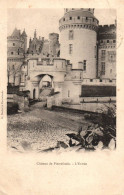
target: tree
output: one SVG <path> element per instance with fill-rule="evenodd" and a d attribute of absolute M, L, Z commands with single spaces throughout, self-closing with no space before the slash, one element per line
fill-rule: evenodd
<path fill-rule="evenodd" d="M 22 66 L 18 65 L 13 64 L 15 65 L 9 64 L 7 66 L 7 72 L 8 82 L 8 86 L 10 82 L 10 77 L 14 78 L 13 79 L 13 85 L 15 85 L 15 81 L 17 76 L 20 76 L 21 71 L 21 67 Z"/>
<path fill-rule="evenodd" d="M 19 77 L 21 73 L 21 66 L 19 64 L 18 66 L 16 65 L 14 66 L 13 67 L 13 71 L 12 69 L 13 73 L 13 82 L 14 86 L 15 84 L 16 77 Z"/>
<path fill-rule="evenodd" d="M 7 67 L 7 72 L 8 84 L 9 86 L 10 78 L 10 77 L 13 73 L 12 68 L 10 64 L 8 64 Z"/>

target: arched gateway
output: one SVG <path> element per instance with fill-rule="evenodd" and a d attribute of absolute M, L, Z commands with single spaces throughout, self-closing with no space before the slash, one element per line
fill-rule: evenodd
<path fill-rule="evenodd" d="M 78 67 L 78 69 L 72 69 L 72 65 L 69 61 L 62 58 L 41 58 L 40 59 L 38 55 L 29 56 L 31 57 L 27 59 L 27 65 L 24 64 L 22 68 L 23 72 L 23 75 L 26 75 L 26 80 L 25 77 L 21 79 L 23 82 L 21 83 L 23 88 L 30 91 L 30 98 L 33 99 L 33 98 L 38 99 L 40 98 L 43 88 L 48 87 L 55 90 L 53 91 L 55 92 L 59 92 L 59 97 L 60 99 L 64 99 L 69 98 L 74 100 L 72 101 L 78 102 L 81 94 L 82 73 L 83 72 L 82 68 L 82 64 L 83 63 L 79 62 Z M 45 91 L 45 93 L 49 94 L 47 93 L 51 90 L 50 89 Z M 46 80 L 43 79 L 47 78 L 46 79 Z"/>
<path fill-rule="evenodd" d="M 28 90 L 30 90 L 30 98 L 32 98 L 39 99 L 42 92 L 45 87 L 48 88 L 54 89 L 55 92 L 59 91 L 60 92 L 62 91 L 62 87 L 64 82 L 66 71 L 66 60 L 58 58 L 54 58 L 51 62 L 49 58 L 42 58 L 42 60 L 41 60 L 37 58 L 30 58 L 32 59 L 28 59 L 28 69 L 27 71 L 29 79 L 27 82 Z M 34 88 L 35 90 L 35 96 L 34 93 Z M 50 89 L 49 90 L 50 92 Z"/>
<path fill-rule="evenodd" d="M 42 98 L 42 96 L 49 95 L 52 90 L 54 90 L 53 77 L 52 75 L 45 74 L 42 74 L 38 75 L 33 78 L 32 84 L 33 92 L 31 89 L 31 93 L 34 93 L 32 94 L 31 94 L 31 98 L 36 99 Z"/>

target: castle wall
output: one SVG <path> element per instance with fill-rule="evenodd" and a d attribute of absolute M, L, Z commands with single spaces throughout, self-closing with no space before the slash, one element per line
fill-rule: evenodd
<path fill-rule="evenodd" d="M 98 74 L 100 78 L 109 79 L 107 78 L 111 79 L 115 79 L 116 77 L 116 53 L 115 49 L 114 49 L 110 47 L 111 48 L 99 48 L 98 55 Z M 103 61 L 105 64 L 105 73 L 103 73 L 102 69 L 102 65 Z M 102 51 L 105 50 L 106 52 L 106 54 L 104 55 L 106 55 L 104 59 L 102 57 Z M 110 57 L 113 56 L 113 58 Z"/>
<path fill-rule="evenodd" d="M 107 26 L 109 25 L 99 26 L 98 37 L 98 77 L 99 77 L 103 79 L 115 79 L 116 77 L 116 25 L 112 24 L 114 25 Z"/>
<path fill-rule="evenodd" d="M 65 81 L 63 85 L 62 94 L 63 101 L 66 100 L 64 101 L 69 100 L 67 101 L 71 100 L 71 102 L 76 103 L 80 102 L 79 101 L 79 97 L 81 94 L 81 85 L 77 85 L 75 84 L 71 81 Z"/>

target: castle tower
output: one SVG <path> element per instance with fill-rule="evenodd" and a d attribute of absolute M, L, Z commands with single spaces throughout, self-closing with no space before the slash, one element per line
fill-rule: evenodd
<path fill-rule="evenodd" d="M 98 77 L 102 79 L 108 79 L 113 80 L 111 79 L 116 79 L 116 22 L 115 24 L 100 26 L 99 25 L 98 36 Z"/>
<path fill-rule="evenodd" d="M 96 76 L 96 53 L 97 49 L 96 48 L 97 36 L 98 20 L 95 18 L 94 13 L 94 9 L 73 9 L 75 8 L 67 9 L 66 7 L 64 15 L 59 21 L 60 39 L 60 57 L 69 60 L 72 64 L 72 68 L 74 69 L 78 69 L 83 68 L 83 78 L 95 78 Z M 83 67 L 79 67 L 79 63 L 83 65 Z"/>
<path fill-rule="evenodd" d="M 34 38 L 35 40 L 37 35 L 36 32 L 36 28 L 34 34 Z"/>
<path fill-rule="evenodd" d="M 59 47 L 59 43 L 58 38 L 59 40 L 59 34 L 55 33 L 50 33 L 49 36 L 49 52 L 50 56 L 55 57 L 53 56 L 57 56 L 57 54 Z"/>
<path fill-rule="evenodd" d="M 8 80 L 8 84 L 17 85 L 21 84 L 20 83 L 20 69 L 22 64 L 24 60 L 24 53 L 25 53 L 24 49 L 25 41 L 19 30 L 15 28 L 12 34 L 10 34 L 12 35 L 7 37 L 7 66 Z"/>

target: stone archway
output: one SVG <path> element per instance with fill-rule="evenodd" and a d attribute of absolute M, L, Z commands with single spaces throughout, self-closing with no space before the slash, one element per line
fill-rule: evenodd
<path fill-rule="evenodd" d="M 45 75 L 41 78 L 41 79 L 39 83 L 39 88 L 41 89 L 43 87 L 49 87 L 54 88 L 53 85 L 53 77 L 47 74 Z"/>
<path fill-rule="evenodd" d="M 46 99 L 47 97 L 48 96 L 52 93 L 54 92 L 53 81 L 53 76 L 46 74 L 42 76 L 40 81 L 39 84 L 39 99 Z"/>
<path fill-rule="evenodd" d="M 31 98 L 35 99 L 39 99 L 42 94 L 40 93 L 43 91 L 42 87 L 43 89 L 42 84 L 43 78 L 46 77 L 45 82 L 49 85 L 46 85 L 46 89 L 48 87 L 49 89 L 45 91 L 47 91 L 54 90 L 53 87 L 54 89 L 53 81 L 54 77 L 53 76 L 46 73 L 47 74 L 41 74 L 37 75 L 31 79 L 32 84 L 31 93 Z M 46 94 L 48 94 L 47 92 Z"/>
<path fill-rule="evenodd" d="M 61 81 L 61 76 L 59 73 L 57 76 L 53 74 L 49 74 L 49 72 L 45 72 L 43 73 L 37 74 L 32 78 L 31 79 L 31 89 L 30 87 L 31 91 L 31 96 L 29 97 L 33 98 L 33 91 L 34 87 L 36 89 L 35 98 L 35 99 L 39 99 L 41 91 L 39 90 L 41 90 L 40 85 L 40 83 L 44 76 L 46 76 L 46 75 L 50 77 L 51 79 L 51 86 L 52 84 L 51 88 L 54 94 L 54 92 L 59 92 L 61 97 L 62 93 L 63 81 Z"/>

